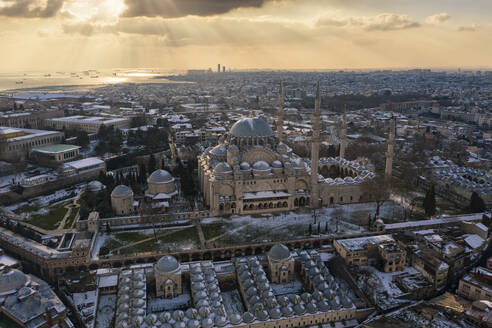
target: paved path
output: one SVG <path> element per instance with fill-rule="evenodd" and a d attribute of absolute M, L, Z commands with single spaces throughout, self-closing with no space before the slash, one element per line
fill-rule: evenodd
<path fill-rule="evenodd" d="M 201 225 L 200 220 L 193 219 L 192 221 L 196 227 L 197 229 L 200 242 L 200 248 L 203 249 L 207 248 L 205 239 Z"/>

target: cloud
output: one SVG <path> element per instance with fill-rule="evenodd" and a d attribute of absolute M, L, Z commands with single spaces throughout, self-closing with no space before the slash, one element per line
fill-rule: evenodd
<path fill-rule="evenodd" d="M 158 39 L 167 46 L 178 47 L 192 45 L 241 45 L 280 44 L 295 42 L 299 44 L 312 41 L 311 31 L 308 26 L 301 24 L 282 24 L 275 22 L 219 17 L 209 18 L 189 17 L 179 19 L 145 18 L 121 18 L 116 24 L 104 24 L 78 23 L 62 25 L 63 32 L 69 34 L 79 34 L 85 36 L 100 34 L 122 34 L 146 36 L 152 36 Z"/>
<path fill-rule="evenodd" d="M 476 31 L 479 27 L 479 25 L 477 24 L 474 24 L 470 25 L 466 25 L 458 26 L 457 30 L 461 32 L 474 31 Z"/>
<path fill-rule="evenodd" d="M 428 24 L 437 25 L 449 20 L 452 17 L 447 13 L 441 13 L 433 15 L 427 17 L 426 20 L 426 21 Z"/>
<path fill-rule="evenodd" d="M 210 16 L 222 14 L 238 8 L 251 7 L 258 8 L 262 7 L 264 3 L 275 0 L 189 0 L 124 0 L 127 8 L 123 15 L 127 17 L 134 17 L 141 16 L 154 17 L 159 16 L 165 18 L 175 18 L 193 15 L 200 16 Z"/>
<path fill-rule="evenodd" d="M 365 30 L 370 31 L 378 30 L 379 31 L 387 31 L 414 28 L 421 26 L 419 22 L 412 20 L 409 16 L 390 13 L 383 13 L 373 17 L 348 17 L 342 18 L 326 17 L 321 17 L 316 24 L 319 27 L 327 26 L 338 27 L 359 27 Z"/>
<path fill-rule="evenodd" d="M 0 16 L 14 17 L 33 18 L 47 18 L 55 16 L 61 8 L 65 0 L 47 0 L 44 2 L 37 0 L 0 0 Z"/>

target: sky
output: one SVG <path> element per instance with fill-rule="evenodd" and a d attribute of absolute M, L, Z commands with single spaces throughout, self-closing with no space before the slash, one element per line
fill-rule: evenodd
<path fill-rule="evenodd" d="M 492 68 L 492 0 L 0 0 L 0 72 L 30 70 L 70 70 L 128 68 L 158 68 L 163 70 L 213 68 L 219 63 L 233 69 L 365 69 L 388 68 Z"/>

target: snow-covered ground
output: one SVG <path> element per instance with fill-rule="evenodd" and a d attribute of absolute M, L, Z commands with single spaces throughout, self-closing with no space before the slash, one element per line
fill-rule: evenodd
<path fill-rule="evenodd" d="M 303 289 L 303 286 L 301 281 L 295 280 L 294 281 L 287 283 L 281 284 L 277 284 L 271 283 L 270 285 L 273 290 L 273 291 L 276 296 L 280 295 L 291 294 L 300 294 Z"/>
<path fill-rule="evenodd" d="M 382 272 L 371 266 L 362 266 L 358 268 L 357 278 L 356 280 L 359 288 L 371 297 L 378 305 L 381 309 L 389 309 L 408 302 L 407 300 L 397 299 L 405 294 L 403 291 L 401 291 L 393 280 L 394 276 L 404 273 L 408 273 L 413 274 L 418 272 L 412 267 L 407 267 L 402 271 L 390 272 L 388 273 Z"/>
<path fill-rule="evenodd" d="M 185 309 L 191 305 L 191 297 L 189 293 L 184 293 L 176 297 L 171 299 L 159 298 L 151 298 L 148 302 L 148 313 L 154 312 L 169 311 L 177 309 Z"/>
<path fill-rule="evenodd" d="M 223 303 L 225 307 L 227 313 L 230 315 L 234 313 L 237 313 L 242 315 L 244 312 L 244 307 L 238 290 L 234 288 L 234 290 L 226 292 L 222 292 L 221 295 L 223 299 Z"/>
<path fill-rule="evenodd" d="M 100 295 L 99 302 L 97 310 L 96 323 L 95 328 L 109 328 L 112 320 L 115 314 L 116 309 L 116 305 L 117 295 L 115 294 L 110 294 L 106 295 Z"/>
<path fill-rule="evenodd" d="M 82 316 L 88 328 L 92 328 L 94 327 L 96 311 L 97 307 L 98 299 L 98 289 L 93 291 L 89 291 L 82 293 L 76 293 L 72 294 L 74 304 L 78 311 Z"/>

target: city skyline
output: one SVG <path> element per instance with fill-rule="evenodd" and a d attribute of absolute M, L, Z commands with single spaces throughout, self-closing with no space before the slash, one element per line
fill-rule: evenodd
<path fill-rule="evenodd" d="M 6 51 L 0 54 L 0 70 L 5 71 L 18 71 L 38 69 L 57 70 L 128 68 L 154 67 L 165 70 L 215 67 L 217 62 L 233 69 L 297 69 L 301 70 L 320 69 L 435 68 L 490 68 L 490 62 L 492 25 L 491 20 L 492 4 L 487 1 L 468 2 L 459 0 L 426 2 L 422 1 L 413 2 L 380 0 L 369 3 L 363 1 L 255 0 L 221 2 L 216 0 L 196 2 L 190 0 L 182 1 L 83 0 L 12 1 L 2 0 L 0 4 L 0 38 Z"/>

